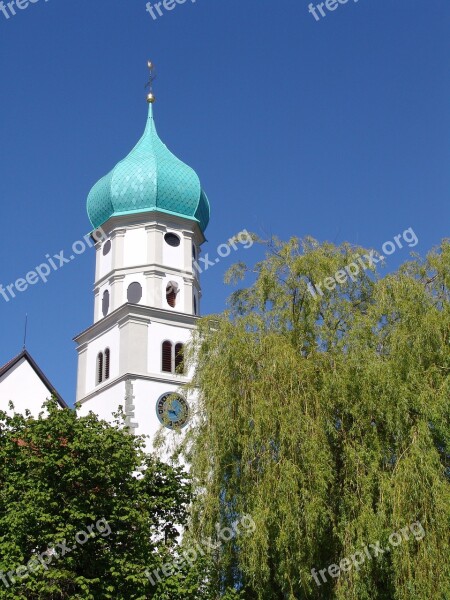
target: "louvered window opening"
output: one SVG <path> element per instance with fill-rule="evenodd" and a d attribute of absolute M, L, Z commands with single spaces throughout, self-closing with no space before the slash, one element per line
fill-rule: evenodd
<path fill-rule="evenodd" d="M 105 380 L 109 379 L 110 375 L 110 351 L 111 350 L 107 349 L 105 351 L 105 367 L 104 372 L 105 376 Z"/>
<path fill-rule="evenodd" d="M 170 373 L 172 372 L 172 343 L 168 341 L 164 341 L 162 347 L 162 371 Z"/>
<path fill-rule="evenodd" d="M 110 350 L 108 347 L 104 352 L 100 352 L 97 357 L 97 385 L 109 379 L 110 375 Z"/>
<path fill-rule="evenodd" d="M 99 353 L 97 357 L 97 382 L 98 384 L 102 383 L 103 379 L 103 353 Z"/>
<path fill-rule="evenodd" d="M 175 372 L 181 374 L 185 373 L 184 372 L 184 348 L 183 344 L 179 343 L 175 345 Z"/>
<path fill-rule="evenodd" d="M 174 346 L 172 342 L 168 341 L 164 341 L 162 345 L 162 371 L 168 373 L 175 373 L 184 374 L 184 346 L 182 343 L 178 343 Z"/>

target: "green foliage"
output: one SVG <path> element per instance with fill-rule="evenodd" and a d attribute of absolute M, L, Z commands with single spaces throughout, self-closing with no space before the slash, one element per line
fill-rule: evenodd
<path fill-rule="evenodd" d="M 368 251 L 345 244 L 338 247 L 309 239 L 271 242 L 266 259 L 254 267 L 252 284 L 233 293 L 227 313 L 202 320 L 189 359 L 197 365 L 193 384 L 200 394 L 198 424 L 188 442 L 195 486 L 199 493 L 194 504 L 193 525 L 198 536 L 211 534 L 217 521 L 225 525 L 241 514 L 251 514 L 257 526 L 253 536 L 235 539 L 220 554 L 216 582 L 242 585 L 247 600 L 299 599 L 368 600 L 449 600 L 449 527 L 450 505 L 449 481 L 450 317 L 450 244 L 446 241 L 423 261 L 417 258 L 382 279 L 369 270 L 315 299 L 307 289 L 308 282 L 319 283 Z M 419 520 L 426 533 L 422 540 L 411 538 L 386 553 L 334 578 L 327 574 L 327 583 L 317 586 L 310 570 L 325 568 L 377 541 L 386 549 L 390 535 Z M 231 281 L 240 280 L 248 270 L 240 264 L 228 274 Z"/>
<path fill-rule="evenodd" d="M 80 418 L 72 410 L 60 410 L 54 401 L 46 403 L 48 414 L 37 419 L 27 416 L 0 414 L 0 568 L 7 585 L 0 580 L 0 598 L 23 600 L 107 600 L 141 600 L 159 597 L 151 587 L 145 573 L 159 567 L 174 555 L 175 526 L 186 523 L 186 508 L 190 499 L 190 489 L 183 471 L 158 462 L 142 451 L 142 440 L 129 434 L 121 427 L 109 425 L 92 415 Z M 45 551 L 53 546 L 60 556 L 44 556 L 43 560 L 51 560 L 51 564 L 21 578 L 14 574 L 17 568 Z M 85 543 L 77 543 L 77 532 L 87 532 L 90 525 L 94 535 L 86 541 L 84 536 L 78 536 Z M 56 545 L 65 541 L 70 551 L 65 551 Z M 9 570 L 15 579 L 15 583 L 6 575 Z"/>

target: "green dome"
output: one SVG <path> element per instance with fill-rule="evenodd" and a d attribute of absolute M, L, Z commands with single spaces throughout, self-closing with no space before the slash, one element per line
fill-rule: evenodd
<path fill-rule="evenodd" d="M 87 212 L 93 227 L 98 228 L 113 216 L 141 213 L 149 211 L 159 211 L 197 221 L 203 233 L 209 223 L 210 207 L 206 194 L 202 190 L 200 181 L 195 171 L 172 154 L 158 136 L 154 122 L 151 103 L 149 105 L 149 113 L 146 129 L 141 139 L 127 157 L 118 163 L 111 172 L 98 181 L 90 191 L 87 202 Z"/>

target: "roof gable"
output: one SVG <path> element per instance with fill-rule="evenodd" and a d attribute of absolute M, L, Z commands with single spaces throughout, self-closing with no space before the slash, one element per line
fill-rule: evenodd
<path fill-rule="evenodd" d="M 10 371 L 24 358 L 48 390 L 56 399 L 61 407 L 62 408 L 69 408 L 66 403 L 37 364 L 25 348 L 21 353 L 0 368 L 0 378 L 7 374 Z"/>

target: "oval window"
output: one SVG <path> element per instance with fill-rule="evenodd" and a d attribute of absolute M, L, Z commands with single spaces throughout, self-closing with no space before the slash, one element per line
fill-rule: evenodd
<path fill-rule="evenodd" d="M 165 240 L 168 245 L 174 247 L 178 247 L 180 244 L 180 240 L 179 236 L 178 236 L 173 233 L 166 233 L 164 237 Z"/>
<path fill-rule="evenodd" d="M 108 240 L 104 243 L 103 248 L 103 255 L 105 256 L 110 252 L 111 248 L 111 242 L 112 241 Z"/>
<path fill-rule="evenodd" d="M 127 293 L 127 298 L 128 302 L 133 304 L 137 304 L 141 301 L 142 297 L 142 288 L 141 284 L 137 282 L 133 282 L 128 286 Z"/>
<path fill-rule="evenodd" d="M 169 282 L 166 288 L 166 300 L 169 305 L 173 308 L 175 307 L 177 298 L 178 288 L 177 284 L 174 282 Z"/>
<path fill-rule="evenodd" d="M 110 299 L 110 295 L 108 290 L 107 290 L 103 292 L 102 303 L 102 313 L 104 317 L 108 314 L 109 310 Z"/>

